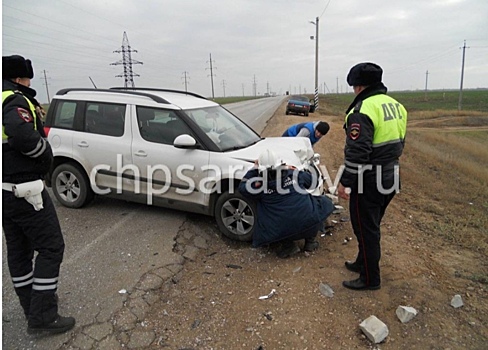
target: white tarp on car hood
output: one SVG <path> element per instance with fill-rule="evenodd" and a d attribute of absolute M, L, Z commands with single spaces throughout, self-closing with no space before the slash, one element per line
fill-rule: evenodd
<path fill-rule="evenodd" d="M 261 153 L 267 149 L 271 150 L 288 165 L 292 165 L 301 170 L 308 165 L 308 161 L 314 154 L 309 138 L 303 137 L 270 137 L 262 140 L 254 145 L 243 149 L 230 152 L 227 153 L 230 157 L 248 162 L 251 164 L 258 158 Z"/>

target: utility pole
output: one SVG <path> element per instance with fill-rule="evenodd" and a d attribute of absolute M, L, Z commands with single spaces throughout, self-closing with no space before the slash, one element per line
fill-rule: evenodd
<path fill-rule="evenodd" d="M 133 73 L 132 68 L 132 64 L 143 64 L 141 61 L 132 60 L 131 55 L 132 52 L 137 52 L 137 50 L 132 50 L 130 46 L 126 32 L 124 30 L 122 46 L 121 49 L 113 51 L 115 53 L 122 53 L 122 60 L 109 64 L 112 65 L 123 65 L 124 73 L 115 77 L 124 77 L 124 87 L 130 87 L 134 88 L 135 86 L 133 78 L 135 76 L 140 76 L 137 74 Z"/>
<path fill-rule="evenodd" d="M 326 88 L 328 93 L 332 93 L 331 92 L 328 87 L 325 81 L 324 84 L 324 88 Z"/>
<path fill-rule="evenodd" d="M 225 80 L 222 80 L 223 92 L 223 97 L 225 98 L 226 97 L 225 90 L 226 84 Z"/>
<path fill-rule="evenodd" d="M 186 81 L 190 78 L 187 76 L 188 72 L 186 71 L 184 71 L 183 74 L 184 74 L 184 78 L 185 92 L 189 91 L 187 89 L 188 81 Z"/>
<path fill-rule="evenodd" d="M 253 91 L 255 98 L 257 95 L 257 89 L 256 78 L 254 74 L 253 79 Z"/>
<path fill-rule="evenodd" d="M 48 84 L 46 75 L 46 71 L 44 70 L 43 69 L 44 78 L 46 87 L 46 91 L 48 100 L 48 104 L 50 104 L 50 97 L 48 88 Z"/>
<path fill-rule="evenodd" d="M 214 92 L 214 87 L 213 76 L 214 78 L 213 69 L 211 53 L 210 54 L 210 62 L 209 60 L 210 68 L 211 85 L 212 91 L 212 99 L 216 98 L 215 97 Z"/>
<path fill-rule="evenodd" d="M 339 93 L 339 88 L 338 81 L 338 77 L 336 77 L 336 91 L 338 95 Z"/>
<path fill-rule="evenodd" d="M 314 24 L 316 28 L 315 43 L 315 87 L 314 100 L 315 110 L 318 110 L 319 105 L 318 88 L 318 53 L 319 33 L 319 17 L 316 17 L 316 22 L 310 21 L 310 23 Z"/>
<path fill-rule="evenodd" d="M 428 87 L 427 89 L 428 85 L 428 71 L 427 69 L 426 74 L 425 87 L 425 91 L 424 100 L 427 101 L 427 91 Z"/>
<path fill-rule="evenodd" d="M 242 83 L 242 96 L 244 97 L 245 96 L 244 89 L 244 83 Z"/>
<path fill-rule="evenodd" d="M 269 95 L 270 90 L 269 87 L 269 80 L 267 83 L 267 94 Z"/>
<path fill-rule="evenodd" d="M 463 83 L 464 75 L 465 57 L 465 51 L 467 47 L 466 46 L 466 40 L 464 40 L 464 44 L 462 48 L 463 49 L 462 60 L 461 76 L 460 89 L 459 95 L 458 110 L 461 110 L 462 108 L 462 101 Z"/>

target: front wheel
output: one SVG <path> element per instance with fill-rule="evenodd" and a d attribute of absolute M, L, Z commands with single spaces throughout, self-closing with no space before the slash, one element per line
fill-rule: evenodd
<path fill-rule="evenodd" d="M 52 189 L 55 196 L 62 205 L 71 208 L 80 208 L 91 201 L 94 197 L 94 193 L 91 189 L 88 177 L 80 167 L 71 163 L 63 163 L 56 167 L 52 175 Z"/>
<path fill-rule="evenodd" d="M 240 241 L 251 241 L 256 222 L 256 215 L 257 211 L 255 202 L 243 196 L 239 193 L 234 193 L 224 192 L 217 200 L 215 210 L 215 218 L 220 231 L 227 237 L 233 240 Z"/>

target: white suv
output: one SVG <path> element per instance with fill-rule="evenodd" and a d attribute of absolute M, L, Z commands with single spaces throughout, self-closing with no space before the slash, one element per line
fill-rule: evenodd
<path fill-rule="evenodd" d="M 238 183 L 262 151 L 270 148 L 287 164 L 312 172 L 319 180 L 315 193 L 322 193 L 323 178 L 319 168 L 319 156 L 314 154 L 308 138 L 262 138 L 242 121 L 220 105 L 196 94 L 180 91 L 144 88 L 132 89 L 112 88 L 108 89 L 63 89 L 54 96 L 46 118 L 45 129 L 54 153 L 54 163 L 47 184 L 51 186 L 56 197 L 63 205 L 73 208 L 79 208 L 89 203 L 95 194 L 104 195 L 137 202 L 215 216 L 218 225 L 223 234 L 235 240 L 247 241 L 252 238 L 256 212 L 254 203 L 243 197 L 237 191 Z"/>

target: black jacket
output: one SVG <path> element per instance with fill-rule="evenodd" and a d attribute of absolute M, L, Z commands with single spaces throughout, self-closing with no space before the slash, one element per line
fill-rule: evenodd
<path fill-rule="evenodd" d="M 2 144 L 2 182 L 20 183 L 40 179 L 49 171 L 53 158 L 52 150 L 49 144 L 45 139 L 42 121 L 40 117 L 34 118 L 26 98 L 30 100 L 34 106 L 40 106 L 35 97 L 36 91 L 28 87 L 26 87 L 8 80 L 3 80 L 2 85 L 2 91 L 12 90 L 17 92 L 6 99 L 2 106 L 2 123 L 4 132 L 8 138 L 8 142 Z M 34 129 L 34 119 L 38 123 Z"/>
<path fill-rule="evenodd" d="M 279 241 L 308 230 L 321 223 L 333 212 L 334 206 L 327 196 L 314 196 L 304 191 L 312 186 L 314 180 L 311 174 L 305 171 L 283 170 L 281 180 L 270 180 L 266 183 L 261 182 L 265 179 L 259 175 L 258 169 L 253 168 L 246 173 L 238 188 L 239 192 L 244 196 L 257 201 L 257 222 L 253 237 L 253 246 L 257 247 Z M 286 194 L 280 193 L 279 188 L 289 192 Z M 257 182 L 263 183 L 258 187 Z M 252 181 L 248 185 L 247 181 Z"/>

